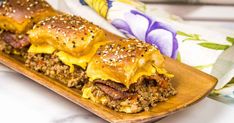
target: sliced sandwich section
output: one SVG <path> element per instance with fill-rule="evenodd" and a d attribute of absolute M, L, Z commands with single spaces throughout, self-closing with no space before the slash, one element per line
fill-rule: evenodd
<path fill-rule="evenodd" d="M 29 52 L 36 53 L 47 53 L 52 53 L 56 50 L 58 51 L 57 55 L 61 61 L 65 64 L 70 66 L 73 72 L 73 65 L 77 65 L 85 69 L 89 61 L 95 53 L 99 46 L 107 42 L 104 31 L 97 26 L 80 17 L 70 15 L 62 14 L 62 15 L 50 17 L 38 23 L 33 29 L 28 32 L 30 39 L 31 44 L 32 42 L 32 47 L 30 47 Z"/>
<path fill-rule="evenodd" d="M 5 0 L 0 7 L 0 28 L 14 33 L 21 33 L 25 32 L 29 29 L 31 29 L 34 24 L 47 17 L 52 16 L 57 14 L 57 10 L 56 12 L 45 0 Z"/>
<path fill-rule="evenodd" d="M 90 62 L 87 69 L 87 74 L 91 81 L 96 80 L 94 79 L 111 80 L 120 83 L 124 84 L 127 88 L 128 87 L 132 84 L 137 82 L 138 78 L 142 76 L 148 76 L 152 75 L 156 73 L 157 69 L 161 69 L 163 68 L 164 58 L 156 48 L 149 44 L 148 44 L 136 39 L 123 39 L 121 40 L 117 40 L 106 44 L 101 46 L 100 47 Z"/>
<path fill-rule="evenodd" d="M 0 43 L 1 47 L 0 50 L 8 54 L 21 55 L 23 58 L 30 44 L 28 36 L 25 31 L 27 31 L 33 27 L 34 24 L 38 22 L 46 18 L 46 17 L 53 16 L 57 14 L 58 14 L 57 11 L 52 8 L 46 1 L 42 0 L 4 0 L 0 7 Z"/>
<path fill-rule="evenodd" d="M 138 40 L 134 39 L 122 39 L 103 45 L 99 48 L 94 56 L 89 63 L 87 68 L 86 73 L 89 78 L 89 82 L 82 89 L 84 98 L 88 98 L 97 103 L 100 103 L 107 106 L 112 109 L 120 112 L 131 113 L 136 113 L 144 110 L 148 110 L 150 107 L 154 106 L 159 102 L 167 100 L 171 96 L 176 94 L 175 90 L 169 80 L 174 76 L 164 69 L 164 58 L 156 48 L 150 45 Z"/>
<path fill-rule="evenodd" d="M 88 80 L 85 70 L 88 63 L 95 53 L 99 46 L 108 42 L 105 36 L 104 31 L 97 26 L 80 17 L 69 15 L 64 14 L 60 14 L 60 15 L 49 17 L 43 20 L 36 24 L 32 30 L 28 31 L 29 36 L 31 45 L 28 51 L 28 57 L 27 55 L 26 65 L 31 68 L 39 72 L 52 78 L 55 78 L 65 84 L 69 87 L 75 87 L 80 89 Z"/>

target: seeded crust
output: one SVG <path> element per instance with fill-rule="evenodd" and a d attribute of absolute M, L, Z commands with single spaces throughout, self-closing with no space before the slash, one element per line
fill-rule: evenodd
<path fill-rule="evenodd" d="M 87 54 L 91 54 L 86 58 L 89 59 L 95 53 L 97 49 L 101 44 L 105 44 L 107 42 L 104 31 L 102 29 L 88 21 L 78 16 L 63 14 L 59 14 L 61 15 L 46 18 L 45 20 L 41 21 L 34 26 L 32 30 L 28 31 L 29 36 L 30 38 L 30 42 L 33 44 L 40 44 L 45 43 L 51 45 L 55 48 L 61 51 L 63 51 L 77 57 L 86 56 Z"/>
<path fill-rule="evenodd" d="M 164 63 L 164 59 L 162 55 L 156 48 L 151 45 L 139 40 L 135 39 L 123 39 L 121 40 L 114 40 L 113 42 L 107 43 L 104 45 L 100 46 L 96 53 L 92 58 L 89 63 L 87 69 L 87 76 L 91 78 L 91 80 L 97 79 L 98 78 L 102 79 L 104 74 L 106 79 L 107 78 L 123 84 L 127 87 L 136 82 L 139 77 L 143 75 L 150 75 L 154 74 L 154 70 L 152 69 L 156 69 L 152 66 L 163 68 Z"/>
<path fill-rule="evenodd" d="M 2 29 L 16 33 L 25 33 L 28 29 L 32 28 L 33 25 L 41 20 L 42 20 L 47 17 L 55 15 L 59 13 L 51 7 L 45 0 L 4 0 L 2 4 L 0 6 L 0 28 Z"/>

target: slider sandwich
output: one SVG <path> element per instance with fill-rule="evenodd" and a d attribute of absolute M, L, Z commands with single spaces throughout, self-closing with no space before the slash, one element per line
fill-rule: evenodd
<path fill-rule="evenodd" d="M 108 42 L 105 35 L 104 31 L 97 26 L 80 17 L 62 14 L 57 16 L 49 17 L 43 20 L 36 24 L 32 30 L 28 31 L 29 36 L 31 45 L 28 51 L 29 54 L 26 61 L 26 65 L 31 68 L 35 70 L 51 77 L 59 80 L 71 87 L 81 88 L 88 80 L 88 79 L 85 73 L 85 70 L 90 60 L 100 46 Z"/>
<path fill-rule="evenodd" d="M 146 110 L 154 106 L 159 102 L 165 101 L 171 96 L 177 94 L 170 81 L 173 76 L 164 69 L 164 58 L 154 46 L 135 39 L 128 39 L 114 38 L 106 31 L 80 17 L 59 13 L 54 10 L 49 4 L 42 0 L 8 0 L 3 3 L 0 8 L 0 28 L 1 30 L 0 51 L 8 54 L 11 56 L 17 55 L 23 57 L 23 63 L 29 68 L 35 71 L 64 84 L 69 87 L 74 87 L 80 89 L 82 93 L 82 97 L 92 100 L 93 102 L 101 104 L 119 112 L 131 113 L 135 113 Z"/>
<path fill-rule="evenodd" d="M 169 81 L 174 76 L 168 73 L 164 68 L 164 58 L 157 49 L 153 46 L 149 44 L 143 42 L 136 39 L 123 39 L 111 42 L 104 45 L 100 46 L 96 53 L 89 63 L 87 68 L 86 73 L 89 78 L 89 82 L 82 88 L 84 98 L 88 98 L 97 103 L 100 103 L 116 111 L 128 113 L 135 113 L 139 112 L 143 110 L 149 110 L 150 107 L 155 106 L 159 102 L 167 100 L 171 96 L 176 94 L 176 92 Z"/>
<path fill-rule="evenodd" d="M 6 0 L 1 3 L 0 8 L 0 51 L 2 51 L 8 54 L 12 54 L 24 56 L 27 50 L 26 46 L 30 45 L 29 39 L 26 33 L 28 30 L 32 28 L 34 24 L 46 18 L 47 17 L 56 15 L 57 13 L 46 1 L 42 0 Z"/>

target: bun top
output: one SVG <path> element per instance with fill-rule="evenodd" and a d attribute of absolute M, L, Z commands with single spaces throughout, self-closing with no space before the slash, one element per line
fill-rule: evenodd
<path fill-rule="evenodd" d="M 1 20 L 0 28 L 6 30 L 13 32 L 20 33 L 32 27 L 33 23 L 36 23 L 44 18 L 50 16 L 55 15 L 58 13 L 44 0 L 5 0 L 0 7 L 0 22 Z"/>
<path fill-rule="evenodd" d="M 65 40 L 63 40 L 62 44 L 63 43 L 67 45 L 67 47 L 74 48 L 77 46 L 82 45 L 77 43 L 81 43 L 85 45 L 96 38 L 96 33 L 100 31 L 104 32 L 102 30 L 102 29 L 90 22 L 78 16 L 71 15 L 65 14 L 59 14 L 61 15 L 50 17 L 49 17 L 41 21 L 34 26 L 32 31 L 28 31 L 31 32 L 33 32 L 37 30 L 42 30 L 58 34 L 61 36 L 62 36 L 67 39 Z M 85 39 L 89 39 L 91 41 L 86 41 Z M 72 39 L 76 40 L 72 43 Z M 69 44 L 73 44 L 72 46 Z"/>
<path fill-rule="evenodd" d="M 97 79 L 111 80 L 117 82 L 124 84 L 127 87 L 136 82 L 142 76 L 150 76 L 155 74 L 156 72 L 156 67 L 160 68 L 163 67 L 164 59 L 162 55 L 160 53 L 155 47 L 151 45 L 136 39 L 121 39 L 123 40 L 119 40 L 112 42 L 114 43 L 108 43 L 100 47 L 88 65 L 87 70 L 87 76 L 90 77 L 91 81 Z"/>
<path fill-rule="evenodd" d="M 51 46 L 55 49 L 59 51 L 61 51 L 78 58 L 80 63 L 88 63 L 89 61 L 96 52 L 96 51 L 100 45 L 104 44 L 109 41 L 106 38 L 104 30 L 82 18 L 77 16 L 70 15 L 64 14 L 46 18 L 35 25 L 32 30 L 28 31 L 29 36 L 31 44 L 37 45 L 46 44 Z"/>

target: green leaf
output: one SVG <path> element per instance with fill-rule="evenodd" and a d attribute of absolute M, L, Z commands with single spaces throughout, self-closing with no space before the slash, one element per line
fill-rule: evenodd
<path fill-rule="evenodd" d="M 206 41 L 203 39 L 201 39 L 199 34 L 189 34 L 181 31 L 177 31 L 177 34 L 183 36 L 188 37 L 182 41 L 184 42 L 187 41 Z"/>
<path fill-rule="evenodd" d="M 192 35 L 191 34 L 187 34 L 187 33 L 180 31 L 175 32 L 179 35 L 184 36 L 191 37 Z"/>
<path fill-rule="evenodd" d="M 200 39 L 200 35 L 196 34 L 194 34 L 193 37 L 195 40 L 202 40 L 204 39 Z"/>
<path fill-rule="evenodd" d="M 199 38 L 193 37 L 190 38 L 187 38 L 181 41 L 184 41 L 182 42 L 189 41 L 207 41 Z"/>
<path fill-rule="evenodd" d="M 194 66 L 192 66 L 200 70 L 204 69 L 205 68 L 211 67 L 213 64 L 208 64 L 204 65 Z"/>
<path fill-rule="evenodd" d="M 178 52 L 176 60 L 179 60 L 177 61 L 181 62 L 181 56 L 179 52 Z"/>
<path fill-rule="evenodd" d="M 234 44 L 234 38 L 232 37 L 227 36 L 226 39 L 227 41 L 233 44 Z"/>
<path fill-rule="evenodd" d="M 226 45 L 214 43 L 208 42 L 203 42 L 198 44 L 200 45 L 200 46 L 211 49 L 218 50 L 225 50 L 230 47 L 230 45 Z"/>
<path fill-rule="evenodd" d="M 225 87 L 229 87 L 230 85 L 234 85 L 234 77 L 224 86 Z"/>

